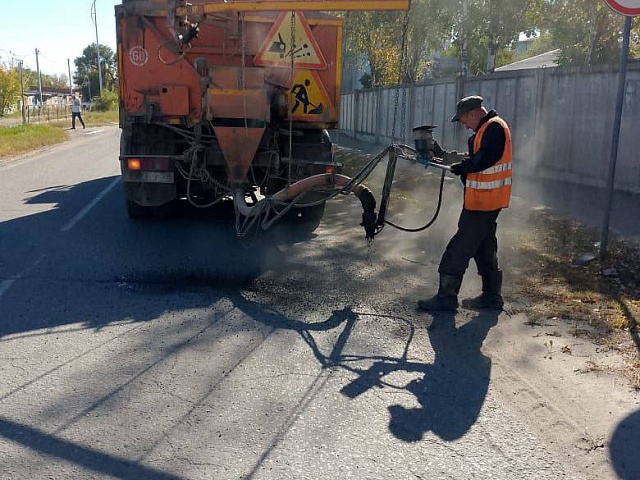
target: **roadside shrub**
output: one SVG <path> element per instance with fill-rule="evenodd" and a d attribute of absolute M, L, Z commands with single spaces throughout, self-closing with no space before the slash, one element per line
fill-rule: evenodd
<path fill-rule="evenodd" d="M 106 111 L 116 109 L 118 105 L 118 93 L 114 91 L 104 90 L 101 95 L 95 98 L 94 103 L 94 109 L 97 111 Z"/>

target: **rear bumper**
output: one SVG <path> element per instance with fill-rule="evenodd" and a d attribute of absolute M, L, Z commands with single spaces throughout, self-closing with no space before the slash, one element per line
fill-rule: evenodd
<path fill-rule="evenodd" d="M 124 191 L 127 199 L 141 206 L 160 206 L 175 200 L 177 193 L 177 188 L 173 161 L 170 157 L 162 156 L 121 156 L 120 160 Z M 140 159 L 140 169 L 132 170 L 128 165 L 130 159 Z"/>

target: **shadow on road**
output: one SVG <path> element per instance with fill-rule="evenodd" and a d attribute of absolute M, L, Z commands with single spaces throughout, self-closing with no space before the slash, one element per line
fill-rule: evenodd
<path fill-rule="evenodd" d="M 481 353 L 482 344 L 490 329 L 498 323 L 498 312 L 482 312 L 458 329 L 455 325 L 455 316 L 451 314 L 443 314 L 436 316 L 429 328 L 429 337 L 435 352 L 435 361 L 425 373 L 423 378 L 413 381 L 405 388 L 415 396 L 421 407 L 408 409 L 400 405 L 389 406 L 391 432 L 400 439 L 409 442 L 413 442 L 421 440 L 425 432 L 430 431 L 444 440 L 451 441 L 461 438 L 477 420 L 486 396 L 490 380 L 491 366 L 491 359 Z"/>
<path fill-rule="evenodd" d="M 100 474 L 106 474 L 112 477 L 125 480 L 155 479 L 160 480 L 179 480 L 183 478 L 143 465 L 138 462 L 128 460 L 80 445 L 63 439 L 32 427 L 15 422 L 0 416 L 0 437 L 24 446 L 36 452 L 67 461 Z"/>
<path fill-rule="evenodd" d="M 282 264 L 281 245 L 301 240 L 300 236 L 278 230 L 257 232 L 240 240 L 236 235 L 234 210 L 231 202 L 222 202 L 212 209 L 197 209 L 182 201 L 176 216 L 170 219 L 154 218 L 135 221 L 127 218 L 119 184 L 67 233 L 62 228 L 85 206 L 114 181 L 114 176 L 73 185 L 56 185 L 37 191 L 24 192 L 22 202 L 27 205 L 54 205 L 45 211 L 18 217 L 0 223 L 0 288 L 19 282 L 29 282 L 25 288 L 12 287 L 1 299 L 5 313 L 0 324 L 0 338 L 7 335 L 78 323 L 87 328 L 98 328 L 127 319 L 135 321 L 153 320 L 164 311 L 149 306 L 168 307 L 162 303 L 131 301 L 131 294 L 164 295 L 181 291 L 204 292 L 242 288 L 273 266 Z"/>
<path fill-rule="evenodd" d="M 640 478 L 640 410 L 637 410 L 620 422 L 614 432 L 610 445 L 610 455 L 615 471 L 621 480 L 636 480 Z"/>
<path fill-rule="evenodd" d="M 325 321 L 312 324 L 291 320 L 277 314 L 265 315 L 261 306 L 242 298 L 235 298 L 234 303 L 246 313 L 256 319 L 264 319 L 265 324 L 275 328 L 293 330 L 298 332 L 311 349 L 322 367 L 347 371 L 358 376 L 340 390 L 343 395 L 353 399 L 373 388 L 399 388 L 385 381 L 385 377 L 396 372 L 422 373 L 422 378 L 410 382 L 403 389 L 415 396 L 421 407 L 408 409 L 401 405 L 388 406 L 390 416 L 389 429 L 398 439 L 408 442 L 415 442 L 421 440 L 425 432 L 430 431 L 444 440 L 451 441 L 461 438 L 477 420 L 488 390 L 491 371 L 491 359 L 482 354 L 481 347 L 490 329 L 498 323 L 499 311 L 481 311 L 468 322 L 456 329 L 454 313 L 436 315 L 428 330 L 430 340 L 435 353 L 435 361 L 431 364 L 409 360 L 408 352 L 415 335 L 415 328 L 409 320 L 397 316 L 391 319 L 409 327 L 404 353 L 400 357 L 378 356 L 357 356 L 344 351 L 361 315 L 348 307 L 336 311 Z M 338 327 L 342 329 L 330 352 L 323 354 L 312 334 L 315 331 L 324 331 Z M 364 361 L 371 362 L 368 368 L 353 366 Z"/>
<path fill-rule="evenodd" d="M 177 312 L 211 305 L 225 298 L 250 318 L 272 330 L 294 330 L 306 343 L 323 370 L 308 395 L 301 398 L 299 409 L 303 409 L 327 382 L 326 371 L 341 370 L 355 378 L 340 389 L 345 397 L 355 399 L 373 387 L 401 389 L 415 396 L 422 408 L 408 409 L 399 405 L 389 405 L 389 430 L 402 441 L 416 441 L 429 430 L 446 440 L 458 439 L 475 423 L 487 392 L 491 363 L 479 350 L 487 333 L 497 321 L 497 316 L 480 315 L 456 330 L 454 317 L 436 317 L 429 334 L 436 356 L 433 364 L 410 359 L 409 348 L 415 338 L 416 328 L 411 320 L 400 315 L 387 315 L 385 320 L 402 327 L 402 338 L 407 342 L 401 355 L 352 354 L 349 350 L 359 320 L 368 315 L 382 319 L 381 315 L 355 311 L 353 306 L 339 309 L 323 321 L 315 323 L 294 320 L 273 310 L 268 303 L 251 302 L 238 291 L 268 270 L 285 264 L 287 246 L 305 238 L 286 229 L 273 229 L 259 241 L 239 242 L 235 234 L 235 219 L 229 204 L 220 204 L 219 209 L 199 210 L 185 206 L 178 219 L 154 219 L 137 222 L 127 219 L 123 205 L 113 200 L 99 202 L 91 213 L 66 234 L 60 227 L 72 219 L 79 209 L 115 180 L 110 177 L 72 186 L 56 185 L 23 199 L 28 204 L 55 204 L 53 209 L 0 223 L 2 280 L 25 282 L 24 288 L 13 287 L 1 298 L 4 311 L 0 329 L 0 342 L 18 341 L 21 336 L 51 334 L 45 329 L 68 325 L 97 330 L 115 322 L 151 322 L 167 312 Z M 5 417 L 0 417 L 0 436 L 34 450 L 116 478 L 178 478 L 124 458 L 108 455 Z M 153 350 L 154 343 L 145 346 L 158 357 L 118 387 L 91 402 L 87 411 L 92 411 L 179 350 L 191 348 L 199 332 L 184 340 L 180 325 L 175 324 L 177 344 Z M 379 291 L 379 281 L 393 281 L 396 272 L 383 272 L 359 282 L 358 290 Z M 417 373 L 423 377 L 399 388 L 384 377 L 395 372 Z M 325 267 L 315 267 L 307 258 L 300 261 L 301 277 L 325 274 Z M 327 281 L 339 299 L 343 296 L 342 271 L 337 270 L 335 281 Z M 337 334 L 330 347 L 318 342 L 317 334 L 335 329 Z M 4 398 L 32 384 L 61 366 L 55 365 L 49 370 L 10 391 Z M 338 261 L 344 262 L 343 244 L 332 253 Z M 323 300 L 314 297 L 307 310 L 312 313 Z M 89 348 L 69 361 L 78 361 L 92 353 Z M 280 295 L 292 294 L 281 281 L 283 292 L 274 294 L 274 304 Z M 280 428 L 286 430 L 296 420 L 294 414 Z M 327 262 L 327 253 L 313 258 L 317 263 Z M 327 304 L 346 305 L 346 301 L 326 300 Z M 166 331 L 160 342 L 170 341 Z M 81 412 L 69 422 L 81 419 Z M 275 435 L 274 445 L 283 437 Z M 121 194 L 114 189 L 108 196 Z"/>

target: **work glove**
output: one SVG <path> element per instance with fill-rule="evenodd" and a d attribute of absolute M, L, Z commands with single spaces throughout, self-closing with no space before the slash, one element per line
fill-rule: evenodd
<path fill-rule="evenodd" d="M 454 175 L 459 176 L 464 173 L 462 162 L 458 162 L 451 165 L 451 170 L 450 170 Z"/>

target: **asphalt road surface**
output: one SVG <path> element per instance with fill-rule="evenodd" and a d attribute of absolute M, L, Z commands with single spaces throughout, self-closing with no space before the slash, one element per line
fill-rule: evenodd
<path fill-rule="evenodd" d="M 483 347 L 483 342 L 500 343 L 499 325 L 512 320 L 505 314 L 463 312 L 434 318 L 415 312 L 415 301 L 434 291 L 437 261 L 452 227 L 399 248 L 402 236 L 389 236 L 368 247 L 363 238 L 358 200 L 346 196 L 331 203 L 321 227 L 309 238 L 298 238 L 284 225 L 245 241 L 236 239 L 233 216 L 227 205 L 208 213 L 184 209 L 179 219 L 132 221 L 126 216 L 117 160 L 119 129 L 107 127 L 76 132 L 70 143 L 0 165 L 0 476 L 4 479 L 443 479 L 502 479 L 615 478 L 612 470 L 631 466 L 590 464 L 584 451 L 564 448 L 532 425 L 530 415 L 494 384 L 494 377 L 515 376 L 509 359 Z M 535 398 L 536 389 L 523 379 L 521 391 Z M 556 424 L 574 434 L 582 427 Z"/>

